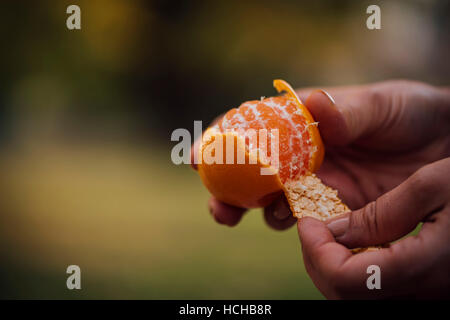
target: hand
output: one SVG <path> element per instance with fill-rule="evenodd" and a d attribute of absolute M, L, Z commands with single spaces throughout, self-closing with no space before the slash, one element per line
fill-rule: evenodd
<path fill-rule="evenodd" d="M 350 208 L 358 208 L 377 198 L 381 194 L 391 189 L 403 181 L 412 173 L 425 164 L 445 157 L 448 152 L 448 147 L 444 132 L 447 127 L 449 91 L 432 87 L 421 83 L 406 81 L 388 81 L 382 83 L 364 86 L 328 88 L 328 92 L 334 95 L 336 105 L 323 90 L 303 89 L 297 92 L 319 124 L 319 128 L 327 148 L 324 163 L 318 173 L 319 177 L 327 184 L 339 190 L 339 194 Z M 267 223 L 275 229 L 282 230 L 292 226 L 297 220 L 291 216 L 286 200 L 282 196 L 264 211 L 264 216 Z M 246 209 L 233 207 L 211 198 L 209 202 L 209 209 L 214 218 L 220 223 L 231 226 L 237 225 Z M 197 141 L 191 150 L 196 150 Z"/>
<path fill-rule="evenodd" d="M 339 195 L 351 209 L 360 208 L 401 183 L 422 166 L 441 159 L 450 156 L 450 90 L 433 87 L 422 83 L 409 81 L 388 81 L 364 86 L 326 88 L 327 94 L 321 90 L 304 89 L 297 92 L 320 125 L 319 128 L 326 147 L 324 162 L 317 174 L 326 184 L 338 190 Z M 329 93 L 334 99 L 330 100 Z"/>
<path fill-rule="evenodd" d="M 437 298 L 450 297 L 450 186 L 449 181 L 450 157 L 421 168 L 403 183 L 365 207 L 329 221 L 325 224 L 313 218 L 306 218 L 299 220 L 298 227 L 306 269 L 318 289 L 328 298 L 407 298 Z M 353 255 L 347 248 L 364 247 L 394 241 L 412 231 L 419 222 L 424 222 L 418 235 L 407 237 L 393 244 L 388 248 Z M 367 268 L 370 264 L 380 266 L 381 290 L 368 290 L 366 283 L 368 277 Z"/>
<path fill-rule="evenodd" d="M 297 93 L 319 123 L 319 129 L 326 145 L 326 151 L 324 163 L 317 174 L 327 184 L 338 190 L 340 196 L 350 208 L 359 208 L 402 182 L 413 172 L 425 164 L 443 158 L 448 150 L 447 143 L 433 138 L 444 135 L 441 131 L 445 130 L 448 117 L 448 104 L 449 90 L 435 88 L 422 83 L 406 81 L 389 81 L 376 84 L 363 86 L 326 88 L 333 95 L 337 104 L 323 91 L 311 88 L 298 90 Z M 264 216 L 268 225 L 279 231 L 288 228 L 296 222 L 285 199 L 282 195 L 278 200 L 264 210 Z M 234 227 L 241 219 L 246 210 L 224 204 L 212 197 L 208 204 L 211 213 L 217 222 Z M 195 141 L 192 151 L 197 149 L 199 141 Z M 434 142 L 427 147 L 429 141 Z"/>
<path fill-rule="evenodd" d="M 318 174 L 326 183 L 338 189 L 342 198 L 352 209 L 366 205 L 361 209 L 324 223 L 311 218 L 300 219 L 298 226 L 306 268 L 317 287 L 328 298 L 428 297 L 450 295 L 450 233 L 450 188 L 449 184 L 450 158 L 442 159 L 450 156 L 450 91 L 412 82 L 402 81 L 383 83 L 360 87 L 331 89 L 327 90 L 335 97 L 336 104 L 322 91 L 314 91 L 305 102 L 319 123 L 321 133 L 327 147 L 326 159 Z M 423 225 L 418 235 L 400 240 L 389 248 L 352 255 L 347 248 L 364 247 L 397 240 L 414 229 L 420 221 Z M 367 290 L 366 279 L 370 276 L 366 272 L 368 265 L 378 265 L 381 270 L 381 290 Z"/>

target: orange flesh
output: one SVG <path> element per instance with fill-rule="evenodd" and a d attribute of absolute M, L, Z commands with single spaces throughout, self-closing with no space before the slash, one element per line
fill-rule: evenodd
<path fill-rule="evenodd" d="M 310 171 L 311 158 L 318 149 L 313 144 L 308 126 L 313 125 L 305 117 L 293 99 L 283 96 L 245 102 L 238 108 L 231 109 L 217 124 L 217 128 L 223 133 L 230 131 L 235 131 L 253 129 L 257 131 L 261 129 L 267 129 L 269 133 L 271 129 L 279 129 L 279 176 L 282 183 Z M 252 145 L 248 138 L 244 141 L 249 151 L 257 149 L 258 145 Z M 271 136 L 268 133 L 267 146 L 267 156 L 270 157 Z"/>

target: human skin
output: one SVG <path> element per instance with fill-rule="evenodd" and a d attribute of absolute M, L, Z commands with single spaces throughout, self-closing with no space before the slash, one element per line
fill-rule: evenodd
<path fill-rule="evenodd" d="M 328 185 L 338 190 L 341 198 L 353 211 L 324 223 L 312 218 L 303 218 L 297 223 L 306 268 L 316 286 L 328 298 L 358 298 L 417 297 L 450 296 L 450 184 L 450 90 L 412 81 L 398 80 L 360 86 L 328 88 L 324 90 L 302 89 L 297 92 L 316 120 L 326 147 L 325 160 L 317 175 Z M 265 221 L 274 228 L 281 230 L 289 227 L 297 221 L 291 214 L 284 198 L 280 198 L 264 210 Z M 219 223 L 231 226 L 237 225 L 246 210 L 230 206 L 211 198 L 209 202 L 210 212 Z M 387 243 L 397 240 L 411 232 L 420 222 L 424 222 L 418 235 L 405 238 L 384 249 L 352 255 L 349 249 Z M 379 265 L 381 270 L 382 290 L 368 290 L 366 284 L 368 265 Z"/>

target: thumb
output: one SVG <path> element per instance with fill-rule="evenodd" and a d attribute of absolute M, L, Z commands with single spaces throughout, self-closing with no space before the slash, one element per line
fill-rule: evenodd
<path fill-rule="evenodd" d="M 393 93 L 396 90 L 400 92 L 399 86 L 394 83 L 384 83 L 370 85 L 328 88 L 327 91 L 321 90 L 314 90 L 305 101 L 305 106 L 309 109 L 316 121 L 319 121 L 319 129 L 326 145 L 344 146 L 349 144 L 362 137 L 373 137 L 380 138 L 380 132 L 386 135 L 384 130 L 386 123 L 390 123 L 398 117 L 401 110 L 398 106 L 398 101 L 392 98 Z"/>
<path fill-rule="evenodd" d="M 312 114 L 314 119 L 319 122 L 319 129 L 322 137 L 326 145 L 333 145 L 342 146 L 350 143 L 350 132 L 348 122 L 342 111 L 338 109 L 334 100 L 330 94 L 323 90 L 314 90 L 305 101 L 305 105 Z"/>
<path fill-rule="evenodd" d="M 450 158 L 448 158 L 423 167 L 396 188 L 360 209 L 330 220 L 325 223 L 338 242 L 350 248 L 384 244 L 398 239 L 412 231 L 415 227 L 429 215 L 444 205 L 449 193 L 449 188 L 445 181 L 446 173 L 450 168 Z"/>

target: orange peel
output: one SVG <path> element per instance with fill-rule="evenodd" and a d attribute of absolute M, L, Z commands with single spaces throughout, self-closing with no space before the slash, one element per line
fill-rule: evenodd
<path fill-rule="evenodd" d="M 273 85 L 278 92 L 280 93 L 284 91 L 291 99 L 295 100 L 299 109 L 310 125 L 309 124 L 308 129 L 309 133 L 312 140 L 312 144 L 316 146 L 317 148 L 316 152 L 312 155 L 310 166 L 310 171 L 315 172 L 319 169 L 323 161 L 325 151 L 323 142 L 318 129 L 318 126 L 314 125 L 316 123 L 313 117 L 307 108 L 303 104 L 293 88 L 285 81 L 280 79 L 276 79 L 273 81 Z"/>

